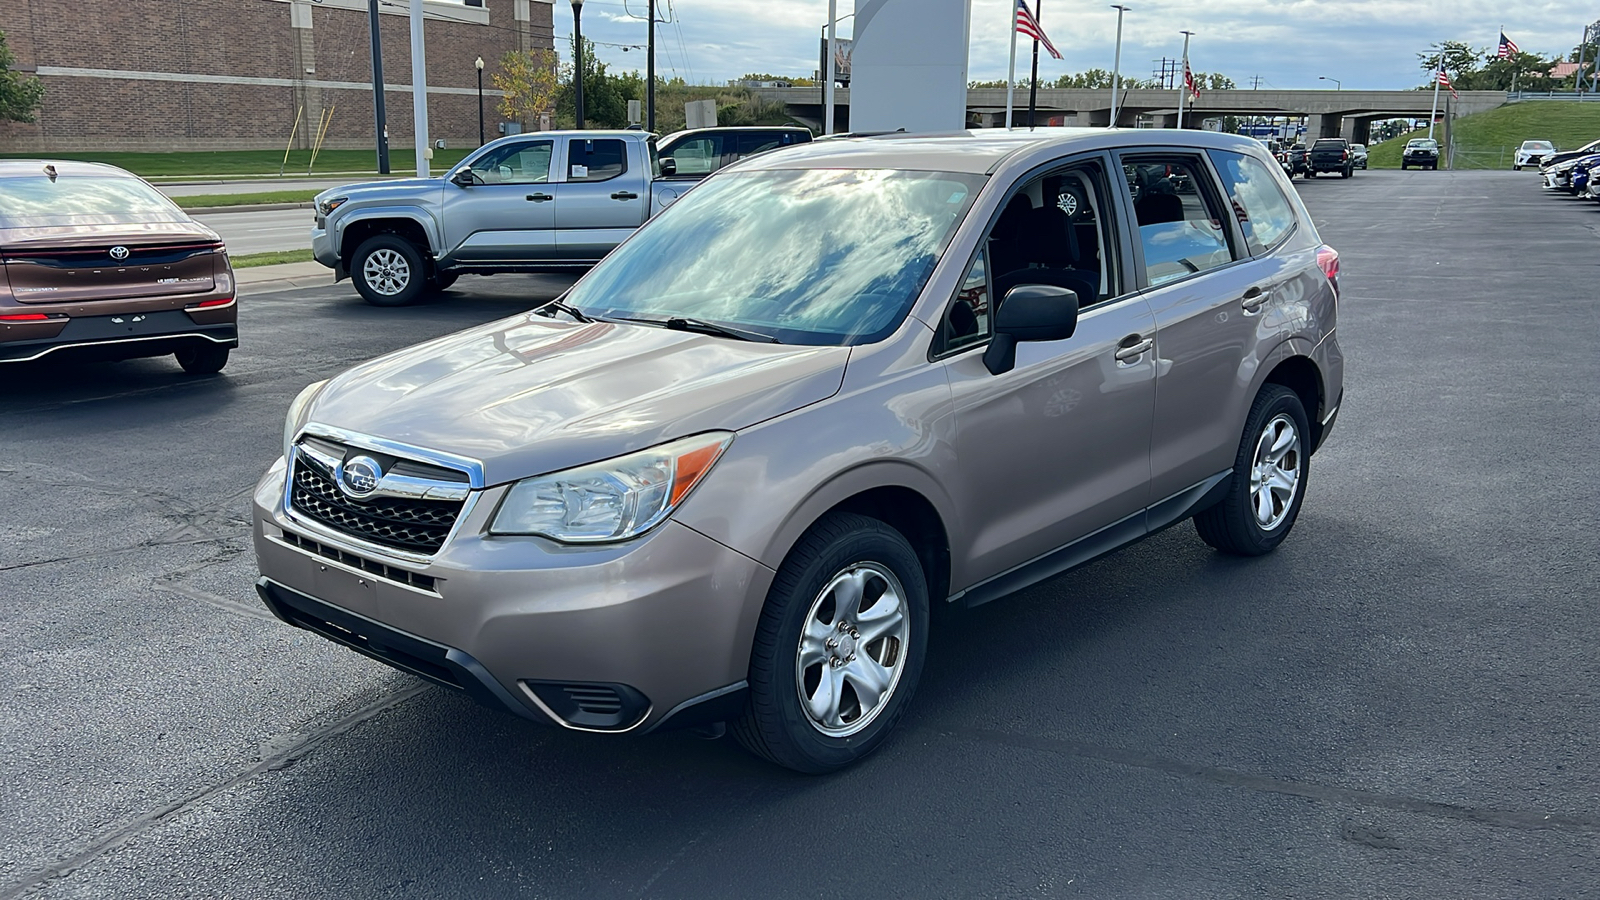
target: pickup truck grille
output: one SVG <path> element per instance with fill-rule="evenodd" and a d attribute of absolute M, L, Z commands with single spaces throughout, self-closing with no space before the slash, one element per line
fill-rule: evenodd
<path fill-rule="evenodd" d="M 380 496 L 367 500 L 356 500 L 346 496 L 330 474 L 296 453 L 289 499 L 293 511 L 335 531 L 378 545 L 415 553 L 433 554 L 442 547 L 464 506 L 464 500 L 438 500 Z"/>

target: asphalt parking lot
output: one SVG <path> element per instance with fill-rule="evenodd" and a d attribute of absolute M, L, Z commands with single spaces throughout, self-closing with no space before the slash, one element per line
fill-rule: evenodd
<path fill-rule="evenodd" d="M 0 896 L 89 897 L 1273 897 L 1600 897 L 1600 655 L 1595 424 L 1600 418 L 1599 206 L 1541 194 L 1532 173 L 1373 172 L 1297 184 L 1326 240 L 1342 251 L 1347 398 L 1329 445 L 1313 459 L 1310 493 L 1293 535 L 1273 556 L 1245 562 L 1214 555 L 1187 524 L 972 614 L 938 635 L 914 708 L 882 752 L 839 776 L 809 779 L 759 763 L 732 744 L 678 734 L 614 740 L 555 732 L 488 710 L 273 620 L 255 599 L 246 505 L 256 479 L 280 451 L 283 413 L 298 388 L 373 355 L 519 310 L 560 290 L 557 278 L 463 279 L 445 300 L 401 310 L 372 309 L 348 285 L 246 296 L 241 305 L 243 345 L 222 377 L 190 380 L 168 359 L 76 367 L 27 365 L 0 374 Z"/>

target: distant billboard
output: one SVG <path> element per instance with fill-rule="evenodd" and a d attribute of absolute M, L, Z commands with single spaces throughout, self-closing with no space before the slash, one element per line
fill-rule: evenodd
<path fill-rule="evenodd" d="M 854 42 L 850 39 L 836 38 L 834 42 L 835 46 L 834 60 L 835 76 L 836 81 L 845 85 L 849 85 L 851 81 L 851 60 Z M 818 80 L 826 80 L 827 40 L 825 36 L 820 40 Z"/>

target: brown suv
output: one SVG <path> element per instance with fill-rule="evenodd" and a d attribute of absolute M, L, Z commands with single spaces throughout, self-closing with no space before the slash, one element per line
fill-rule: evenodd
<path fill-rule="evenodd" d="M 115 167 L 88 162 L 0 161 L 0 364 L 66 355 L 99 359 L 124 359 L 172 354 L 187 373 L 208 374 L 221 371 L 237 341 L 237 310 L 232 269 L 220 236 L 191 218 L 142 179 Z"/>
<path fill-rule="evenodd" d="M 808 773 L 836 769 L 871 751 L 905 712 L 925 660 L 931 608 L 984 604 L 1192 517 L 1200 539 L 1223 552 L 1249 557 L 1270 552 L 1290 533 L 1306 493 L 1311 455 L 1326 439 L 1340 404 L 1344 361 L 1336 338 L 1338 255 L 1323 243 L 1283 172 L 1257 141 L 1199 131 L 1043 129 L 831 140 L 747 159 L 712 175 L 619 246 L 555 304 L 372 360 L 304 391 L 289 408 L 283 451 L 253 495 L 261 597 L 285 621 L 516 714 L 570 729 L 614 733 L 731 722 L 740 742 L 763 757 Z"/>

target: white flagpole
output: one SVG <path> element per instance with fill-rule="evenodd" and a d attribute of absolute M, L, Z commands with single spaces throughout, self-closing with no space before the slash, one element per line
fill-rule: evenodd
<path fill-rule="evenodd" d="M 1190 75 L 1188 52 L 1190 37 L 1194 32 L 1184 31 L 1184 42 L 1182 58 L 1183 64 L 1183 71 L 1179 86 L 1180 93 L 1177 122 L 1177 126 L 1180 130 L 1184 125 L 1184 118 L 1185 100 L 1189 91 L 1188 82 Z"/>
<path fill-rule="evenodd" d="M 1429 139 L 1434 138 L 1434 132 L 1435 122 L 1437 115 L 1440 83 L 1439 82 L 1439 72 L 1442 68 L 1443 64 L 1442 50 L 1439 59 L 1439 66 L 1436 67 L 1434 73 L 1434 86 L 1432 106 L 1428 134 Z"/>
<path fill-rule="evenodd" d="M 1017 40 L 1017 8 L 1014 0 L 1011 10 L 1010 58 L 1007 83 L 1005 128 L 1009 131 L 1013 126 L 1014 89 Z"/>
<path fill-rule="evenodd" d="M 829 0 L 828 10 L 829 20 L 826 31 L 827 35 L 823 76 L 824 80 L 824 134 L 834 134 L 835 116 L 835 65 L 837 10 L 837 0 Z"/>

